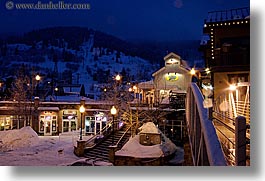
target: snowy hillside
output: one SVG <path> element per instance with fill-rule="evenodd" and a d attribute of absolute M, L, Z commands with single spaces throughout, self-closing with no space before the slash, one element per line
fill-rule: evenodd
<path fill-rule="evenodd" d="M 143 81 L 150 80 L 152 73 L 158 69 L 160 65 L 151 64 L 150 61 L 136 56 L 130 56 L 120 51 L 102 47 L 94 47 L 94 34 L 92 33 L 88 38 L 83 40 L 83 42 L 78 49 L 69 48 L 69 43 L 63 39 L 58 40 L 58 46 L 44 41 L 38 41 L 33 44 L 11 43 L 5 45 L 4 56 L 0 56 L 2 61 L 1 68 L 4 70 L 0 76 L 1 77 L 13 76 L 9 72 L 17 73 L 16 71 L 23 66 L 26 71 L 32 74 L 39 73 L 42 77 L 41 83 L 43 88 L 48 86 L 46 82 L 58 81 L 52 84 L 54 88 L 60 83 L 71 85 L 81 85 L 76 88 L 76 93 L 80 93 L 81 86 L 84 85 L 85 90 L 85 94 L 98 95 L 98 87 L 102 84 L 109 83 L 114 76 L 118 74 L 122 75 L 125 81 Z"/>

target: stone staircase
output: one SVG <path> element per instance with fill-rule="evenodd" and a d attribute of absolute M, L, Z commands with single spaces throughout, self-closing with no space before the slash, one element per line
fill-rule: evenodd
<path fill-rule="evenodd" d="M 120 139 L 123 135 L 125 136 L 123 137 L 117 146 L 117 150 L 121 149 L 124 144 L 128 141 L 131 135 L 129 130 L 126 134 L 125 132 L 127 130 L 129 126 L 125 124 L 123 127 L 118 130 L 115 130 L 114 134 L 112 133 L 104 139 L 100 140 L 94 147 L 90 148 L 85 148 L 85 153 L 84 157 L 91 159 L 97 160 L 101 160 L 107 162 L 109 161 L 109 150 L 110 150 L 109 146 L 113 145 L 113 142 L 115 146 Z"/>

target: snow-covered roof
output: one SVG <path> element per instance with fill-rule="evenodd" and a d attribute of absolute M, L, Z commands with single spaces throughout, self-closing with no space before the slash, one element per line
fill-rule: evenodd
<path fill-rule="evenodd" d="M 159 131 L 155 124 L 152 122 L 148 122 L 144 124 L 139 128 L 141 134 L 142 133 L 159 133 Z"/>
<path fill-rule="evenodd" d="M 153 89 L 154 88 L 154 84 L 153 80 L 149 80 L 151 81 L 142 82 L 138 84 L 138 87 L 141 89 Z"/>
<path fill-rule="evenodd" d="M 178 55 L 172 52 L 168 54 L 164 57 L 164 59 L 165 61 L 171 58 L 175 58 L 179 60 L 181 60 L 181 57 Z"/>
<path fill-rule="evenodd" d="M 189 73 L 189 70 L 187 70 L 189 67 L 186 68 L 181 66 L 174 67 L 166 66 L 168 67 L 163 67 L 151 75 L 154 77 L 159 74 L 162 73 L 176 73 L 185 74 Z"/>
<path fill-rule="evenodd" d="M 247 19 L 250 15 L 250 7 L 242 7 L 244 8 L 231 9 L 221 10 L 208 12 L 208 16 L 207 17 L 205 20 L 206 23 L 217 22 L 221 22 L 233 20 L 243 19 Z"/>

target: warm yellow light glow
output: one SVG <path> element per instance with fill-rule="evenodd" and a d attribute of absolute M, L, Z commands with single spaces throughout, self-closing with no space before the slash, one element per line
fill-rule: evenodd
<path fill-rule="evenodd" d="M 35 79 L 38 81 L 42 78 L 38 75 L 36 75 Z"/>
<path fill-rule="evenodd" d="M 137 88 L 138 87 L 134 85 L 133 88 L 133 90 L 136 90 Z"/>
<path fill-rule="evenodd" d="M 176 81 L 180 78 L 178 77 L 181 76 L 181 74 L 179 74 L 175 72 L 176 73 L 169 73 L 165 74 L 165 79 L 168 81 Z"/>
<path fill-rule="evenodd" d="M 129 92 L 132 92 L 134 90 L 131 88 L 129 88 Z"/>
<path fill-rule="evenodd" d="M 82 104 L 79 109 L 80 112 L 83 113 L 85 112 L 85 108 Z"/>
<path fill-rule="evenodd" d="M 55 91 L 58 91 L 58 88 L 56 86 Z"/>
<path fill-rule="evenodd" d="M 111 114 L 114 115 L 116 115 L 117 111 L 117 110 L 113 105 L 111 109 Z"/>
<path fill-rule="evenodd" d="M 204 24 L 204 27 L 207 27 L 207 24 Z"/>
<path fill-rule="evenodd" d="M 229 90 L 233 91 L 236 90 L 236 86 L 234 85 L 230 85 L 229 88 Z"/>
<path fill-rule="evenodd" d="M 118 73 L 118 75 L 116 75 L 115 79 L 118 81 L 122 80 L 121 79 L 121 77 Z"/>
<path fill-rule="evenodd" d="M 196 73 L 195 69 L 193 67 L 190 71 L 191 76 L 192 75 L 195 75 Z"/>

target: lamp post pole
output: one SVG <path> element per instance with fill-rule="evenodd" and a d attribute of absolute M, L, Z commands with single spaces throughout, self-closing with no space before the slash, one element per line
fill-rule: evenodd
<path fill-rule="evenodd" d="M 115 123 L 114 119 L 114 115 L 112 115 L 113 119 L 112 130 L 113 134 L 112 141 L 112 145 L 114 145 L 114 135 L 115 137 L 114 128 L 114 123 Z"/>
<path fill-rule="evenodd" d="M 38 91 L 39 87 L 39 82 L 41 78 L 39 75 L 36 75 L 35 80 L 36 78 L 37 83 L 36 88 L 36 92 L 38 98 L 39 96 L 39 89 Z"/>
<path fill-rule="evenodd" d="M 112 131 L 113 135 L 112 140 L 112 145 L 114 145 L 115 130 L 114 128 L 115 124 L 115 116 L 117 112 L 117 108 L 116 110 L 115 106 L 112 106 L 111 110 L 112 118 L 113 118 Z"/>
<path fill-rule="evenodd" d="M 80 106 L 79 110 L 81 114 L 81 118 L 80 129 L 80 140 L 82 140 L 82 122 L 83 114 L 85 111 L 85 109 L 83 105 L 81 105 L 81 108 Z"/>

